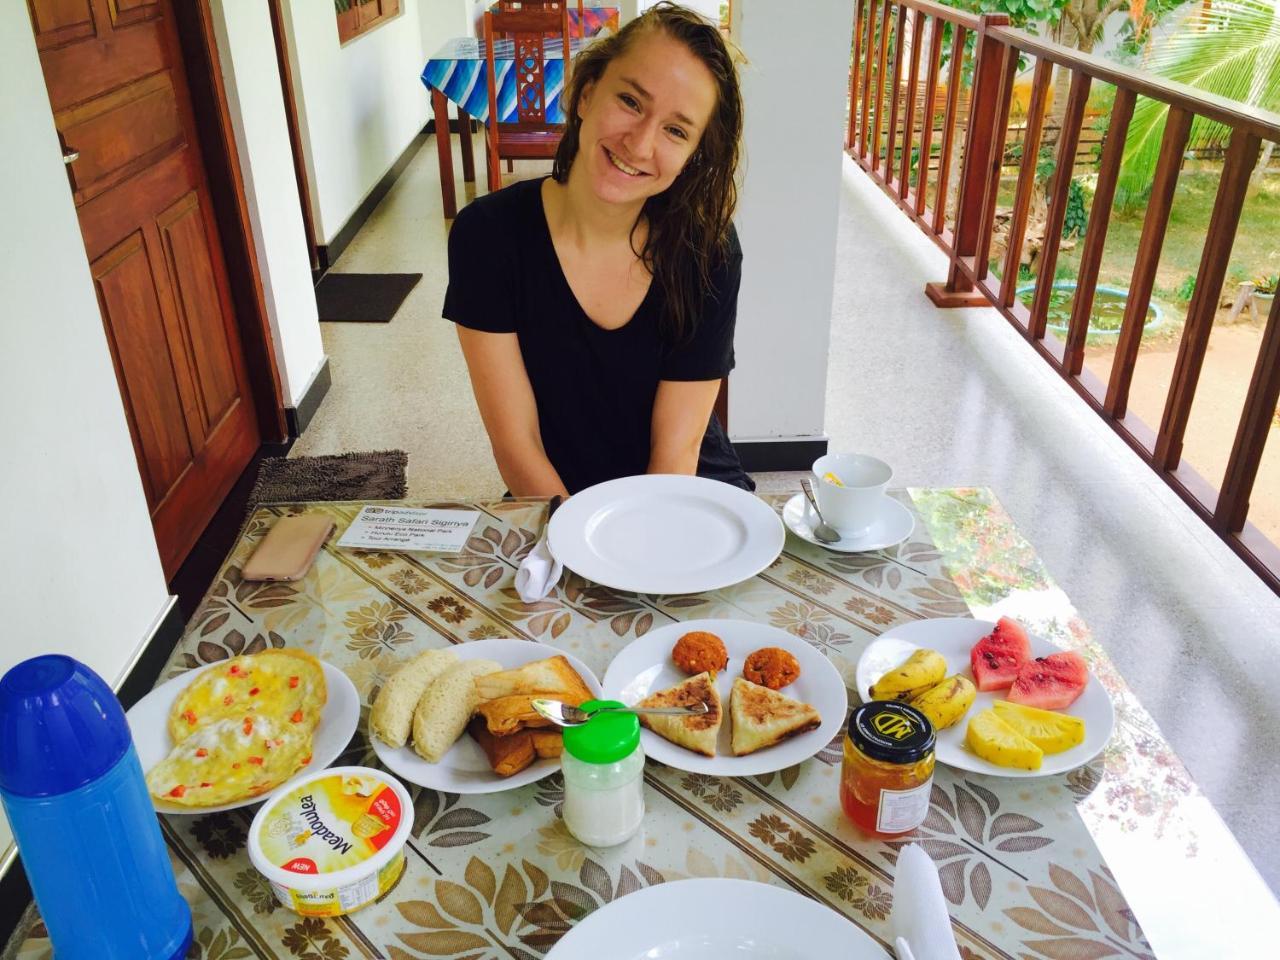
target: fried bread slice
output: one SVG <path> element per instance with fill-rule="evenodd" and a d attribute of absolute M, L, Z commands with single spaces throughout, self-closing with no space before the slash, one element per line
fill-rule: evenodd
<path fill-rule="evenodd" d="M 672 687 L 651 694 L 636 705 L 643 707 L 687 707 L 697 703 L 707 703 L 709 710 L 706 714 L 685 716 L 639 715 L 640 723 L 661 737 L 678 746 L 709 757 L 715 757 L 718 735 L 723 719 L 722 703 L 716 685 L 714 672 L 707 671 L 691 677 Z"/>
<path fill-rule="evenodd" d="M 518 695 L 552 697 L 575 707 L 594 697 L 591 690 L 564 656 L 554 656 L 525 664 L 518 668 L 499 671 L 476 679 L 476 690 L 484 701 Z"/>
<path fill-rule="evenodd" d="M 483 702 L 477 709 L 477 714 L 482 716 L 486 722 L 490 733 L 499 737 L 505 737 L 527 728 L 538 728 L 551 726 L 552 722 L 541 716 L 531 705 L 533 699 L 545 694 L 505 696 Z"/>
<path fill-rule="evenodd" d="M 732 751 L 735 756 L 744 756 L 816 728 L 821 724 L 821 718 L 815 707 L 739 677 L 735 682 L 730 695 L 730 711 L 732 727 Z"/>
<path fill-rule="evenodd" d="M 512 776 L 533 763 L 537 756 L 531 732 L 522 731 L 510 736 L 497 737 L 491 734 L 483 718 L 477 715 L 468 724 L 468 731 L 484 751 L 494 773 L 503 777 Z"/>

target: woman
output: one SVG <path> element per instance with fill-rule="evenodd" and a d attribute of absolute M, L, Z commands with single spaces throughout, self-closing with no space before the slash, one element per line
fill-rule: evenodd
<path fill-rule="evenodd" d="M 474 201 L 457 216 L 449 241 L 449 280 L 443 314 L 455 322 L 479 409 L 503 479 L 514 496 L 565 496 L 605 480 L 647 472 L 704 475 L 753 489 L 712 410 L 721 379 L 733 368 L 733 338 L 742 255 L 731 223 L 743 112 L 733 57 L 716 28 L 685 8 L 663 2 L 577 56 L 565 100 L 567 124 L 550 178 L 521 182 Z"/>

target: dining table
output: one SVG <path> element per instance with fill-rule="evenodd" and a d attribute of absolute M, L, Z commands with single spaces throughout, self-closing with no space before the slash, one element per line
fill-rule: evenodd
<path fill-rule="evenodd" d="M 421 81 L 430 91 L 439 166 L 443 213 L 446 219 L 455 218 L 457 210 L 449 104 L 454 103 L 458 116 L 456 124 L 461 149 L 464 182 L 475 183 L 472 120 L 484 124 L 489 120 L 488 71 L 485 40 L 473 37 L 458 37 L 445 42 L 428 60 L 421 74 Z M 513 122 L 517 119 L 514 41 L 496 40 L 494 47 L 499 122 Z M 560 98 L 564 83 L 563 46 L 558 42 L 548 42 L 544 51 L 545 114 L 547 123 L 562 123 L 564 119 Z M 570 57 L 574 56 L 591 40 L 574 36 L 570 40 Z"/>
<path fill-rule="evenodd" d="M 904 843 L 918 843 L 936 865 L 961 958 L 1229 957 L 1274 955 L 1274 941 L 1252 953 L 1253 938 L 1275 933 L 1280 908 L 1222 821 L 992 491 L 984 488 L 908 488 L 889 491 L 914 516 L 914 532 L 899 545 L 867 553 L 836 553 L 788 534 L 781 554 L 761 573 L 733 586 L 687 595 L 638 595 L 603 587 L 568 570 L 546 598 L 524 603 L 512 584 L 516 570 L 544 532 L 549 503 L 535 499 L 440 500 L 396 505 L 479 511 L 479 519 L 460 553 L 359 552 L 336 544 L 363 504 L 327 502 L 261 505 L 251 514 L 158 681 L 234 656 L 279 647 L 301 647 L 346 673 L 362 702 L 360 727 L 337 763 L 377 766 L 366 732 L 369 704 L 399 663 L 420 651 L 493 638 L 529 639 L 578 658 L 600 678 L 619 651 L 654 629 L 681 621 L 714 618 L 765 623 L 801 639 L 832 663 L 852 692 L 859 653 L 880 634 L 923 619 L 1016 616 L 1035 634 L 1082 655 L 1115 704 L 1115 733 L 1101 755 L 1074 770 L 1036 779 L 990 776 L 937 766 L 927 819 L 903 839 L 871 839 L 846 819 L 838 800 L 843 735 L 800 763 L 745 778 L 690 773 L 649 760 L 643 773 L 646 811 L 639 834 L 617 847 L 595 850 L 576 841 L 562 821 L 563 784 L 559 773 L 506 792 L 460 796 L 408 784 L 415 808 L 406 869 L 395 886 L 372 905 L 337 919 L 299 916 L 280 905 L 246 853 L 246 835 L 255 808 L 160 818 L 181 893 L 192 906 L 200 960 L 255 957 L 303 960 L 454 958 L 529 960 L 543 956 L 578 921 L 639 890 L 685 878 L 736 878 L 796 891 L 851 920 L 891 954 L 895 867 Z M 277 518 L 304 512 L 326 514 L 338 528 L 307 574 L 298 582 L 248 582 L 240 575 L 247 558 Z M 49 960 L 49 943 L 38 921 L 15 952 L 17 960 Z M 780 514 L 788 496 L 768 493 L 762 498 Z"/>

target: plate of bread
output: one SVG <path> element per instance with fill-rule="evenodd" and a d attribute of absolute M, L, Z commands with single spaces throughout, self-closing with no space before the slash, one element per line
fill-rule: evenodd
<path fill-rule="evenodd" d="M 601 695 L 600 684 L 583 662 L 543 643 L 514 639 L 486 639 L 415 653 L 403 659 L 375 699 L 370 712 L 368 737 L 378 758 L 386 768 L 407 781 L 433 789 L 464 794 L 498 792 L 531 783 L 559 769 L 563 741 L 559 730 L 530 706 L 533 698 L 548 697 L 576 706 Z"/>
<path fill-rule="evenodd" d="M 848 707 L 847 691 L 838 670 L 823 654 L 800 638 L 765 624 L 732 620 L 700 620 L 672 624 L 650 632 L 628 645 L 612 662 L 604 679 L 605 697 L 634 706 L 676 707 L 705 702 L 708 712 L 692 716 L 641 716 L 643 749 L 648 757 L 682 770 L 721 776 L 752 776 L 782 769 L 813 756 L 843 729 Z"/>
<path fill-rule="evenodd" d="M 250 805 L 299 774 L 330 765 L 346 748 L 358 726 L 361 700 L 354 686 L 341 670 L 299 649 L 286 647 L 233 657 L 184 673 L 155 688 L 128 711 L 127 718 L 155 809 L 165 814 L 204 814 Z"/>

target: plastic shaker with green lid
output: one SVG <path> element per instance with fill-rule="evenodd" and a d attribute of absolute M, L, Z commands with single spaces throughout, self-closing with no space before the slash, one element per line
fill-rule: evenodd
<path fill-rule="evenodd" d="M 640 745 L 639 722 L 635 714 L 606 712 L 596 714 L 583 725 L 565 728 L 562 761 L 564 784 L 563 816 L 567 828 L 578 840 L 590 846 L 607 847 L 625 842 L 638 830 L 644 814 L 643 778 L 644 754 Z M 588 712 L 605 707 L 625 707 L 621 702 L 592 700 L 579 705 Z"/>

